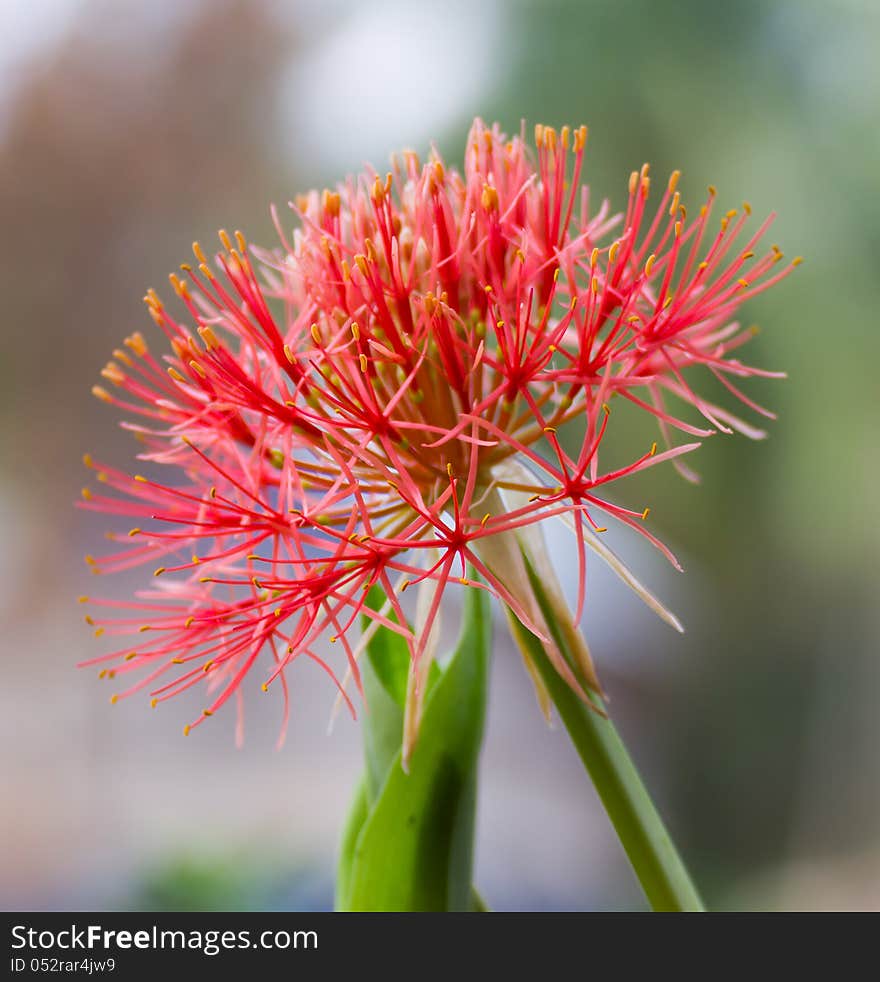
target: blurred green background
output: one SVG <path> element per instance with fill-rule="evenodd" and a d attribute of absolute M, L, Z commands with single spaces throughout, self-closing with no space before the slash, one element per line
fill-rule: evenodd
<path fill-rule="evenodd" d="M 0 904 L 7 908 L 251 909 L 329 907 L 335 844 L 360 760 L 357 726 L 344 723 L 325 735 L 333 694 L 316 673 L 295 673 L 292 723 L 286 750 L 272 750 L 281 707 L 248 698 L 247 742 L 236 752 L 229 719 L 180 739 L 189 706 L 151 714 L 132 702 L 111 710 L 102 687 L 73 663 L 96 650 L 74 601 L 93 586 L 81 561 L 106 524 L 70 507 L 85 479 L 79 456 L 87 449 L 128 468 L 133 446 L 89 389 L 113 347 L 132 329 L 152 330 L 139 298 L 220 227 L 241 227 L 257 242 L 273 238 L 267 208 L 314 184 L 329 184 L 368 159 L 381 168 L 391 149 L 436 141 L 450 162 L 458 162 L 469 121 L 477 114 L 517 131 L 521 122 L 590 124 L 588 172 L 594 196 L 623 206 L 629 172 L 648 159 L 658 176 L 680 166 L 684 201 L 695 202 L 713 182 L 726 209 L 748 198 L 757 213 L 780 212 L 771 238 L 808 261 L 793 277 L 752 303 L 744 316 L 762 326 L 747 360 L 790 372 L 787 382 L 749 384 L 748 391 L 780 413 L 766 442 L 716 436 L 693 459 L 704 481 L 692 488 L 667 469 L 652 470 L 621 489 L 631 503 L 650 503 L 655 527 L 685 561 L 683 577 L 625 534 L 613 542 L 686 622 L 689 633 L 677 638 L 597 568 L 585 628 L 622 729 L 712 907 L 880 909 L 880 659 L 878 488 L 880 173 L 880 5 L 868 0 L 697 2 L 360 2 L 4 0 L 0 6 L 0 274 L 4 339 L 0 369 L 0 614 L 2 618 Z M 642 905 L 639 890 L 562 730 L 545 727 L 517 657 L 498 642 L 480 803 L 476 882 L 495 909 L 612 909 Z M 622 413 L 609 436 L 623 458 L 646 439 L 646 423 Z"/>

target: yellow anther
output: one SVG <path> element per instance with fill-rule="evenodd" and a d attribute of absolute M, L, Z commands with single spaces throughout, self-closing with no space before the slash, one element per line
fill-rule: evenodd
<path fill-rule="evenodd" d="M 343 259 L 341 263 L 341 268 L 344 282 L 347 283 L 351 280 L 351 271 L 350 266 L 347 260 Z"/>
<path fill-rule="evenodd" d="M 463 577 L 459 577 L 458 580 L 459 583 L 464 586 L 468 586 L 469 584 L 469 580 Z"/>
<path fill-rule="evenodd" d="M 208 660 L 203 666 L 203 672 L 207 673 L 212 668 L 214 664 L 214 660 Z"/>
<path fill-rule="evenodd" d="M 361 372 L 366 373 L 368 364 L 367 360 L 367 356 L 363 353 L 361 353 L 358 358 Z"/>
<path fill-rule="evenodd" d="M 86 595 L 82 595 L 78 597 L 78 603 L 85 603 L 89 602 L 89 597 Z"/>
<path fill-rule="evenodd" d="M 268 685 L 264 682 L 261 686 L 262 691 L 265 693 L 269 692 L 268 691 Z"/>
<path fill-rule="evenodd" d="M 193 615 L 187 617 L 184 623 L 184 628 L 188 628 L 191 626 L 195 619 Z"/>
<path fill-rule="evenodd" d="M 154 709 L 157 707 L 158 703 L 158 698 L 154 697 L 150 699 L 150 707 Z"/>
<path fill-rule="evenodd" d="M 107 669 L 103 669 L 98 672 L 98 677 L 101 681 L 102 680 L 107 676 Z"/>
<path fill-rule="evenodd" d="M 737 281 L 738 285 L 743 288 L 747 288 L 749 286 L 749 282 L 745 279 L 740 277 Z"/>
<path fill-rule="evenodd" d="M 673 194 L 676 190 L 681 174 L 680 170 L 674 170 L 671 174 L 668 183 L 668 193 Z"/>
<path fill-rule="evenodd" d="M 127 354 L 127 353 L 118 348 L 113 350 L 113 357 L 122 362 L 127 367 L 132 367 L 134 363 L 132 359 Z"/>
<path fill-rule="evenodd" d="M 536 147 L 540 148 L 543 146 L 544 138 L 544 127 L 540 124 L 536 124 L 534 128 L 534 138 Z"/>
<path fill-rule="evenodd" d="M 593 295 L 597 295 L 599 288 L 599 281 L 597 277 L 593 276 L 590 283 L 590 288 Z"/>
<path fill-rule="evenodd" d="M 203 326 L 198 329 L 198 333 L 202 340 L 207 350 L 212 350 L 219 347 L 219 342 L 216 335 L 210 326 Z"/>
<path fill-rule="evenodd" d="M 674 226 L 674 233 L 676 238 L 680 237 L 682 230 L 682 225 L 681 221 L 677 221 Z"/>
<path fill-rule="evenodd" d="M 747 251 L 742 254 L 741 259 L 744 261 L 754 257 L 755 253 L 752 251 Z"/>
<path fill-rule="evenodd" d="M 486 211 L 491 213 L 497 211 L 499 202 L 499 198 L 497 189 L 488 184 L 484 184 L 481 196 L 481 202 L 482 206 Z"/>
<path fill-rule="evenodd" d="M 192 370 L 202 378 L 206 378 L 206 373 L 202 367 L 194 360 L 190 360 L 189 365 Z"/>
<path fill-rule="evenodd" d="M 486 513 L 481 520 L 480 526 L 485 527 L 491 516 L 491 514 L 490 513 Z"/>
<path fill-rule="evenodd" d="M 746 215 L 752 215 L 752 208 L 749 202 L 744 201 L 742 206 L 744 211 Z"/>
<path fill-rule="evenodd" d="M 620 246 L 620 242 L 616 240 L 617 241 L 613 242 L 609 250 L 609 264 L 614 262 Z"/>
<path fill-rule="evenodd" d="M 650 456 L 654 456 L 656 453 L 657 447 L 657 443 L 653 441 L 650 451 Z"/>
<path fill-rule="evenodd" d="M 353 322 L 350 328 L 352 336 L 355 341 L 360 341 L 360 330 L 359 326 L 357 322 Z"/>
<path fill-rule="evenodd" d="M 195 240 L 192 245 L 192 250 L 195 257 L 200 264 L 207 264 L 207 258 L 199 242 Z"/>
<path fill-rule="evenodd" d="M 673 197 L 668 213 L 671 218 L 676 214 L 680 204 L 680 194 L 676 191 Z"/>
<path fill-rule="evenodd" d="M 446 463 L 446 469 L 447 473 L 450 478 L 453 477 L 453 467 L 451 462 Z"/>
<path fill-rule="evenodd" d="M 551 435 L 556 433 L 556 428 L 551 426 L 545 426 L 542 431 L 546 434 L 551 434 Z"/>
<path fill-rule="evenodd" d="M 736 216 L 738 213 L 736 209 L 731 209 L 726 212 L 726 216 L 729 220 L 730 219 Z"/>
<path fill-rule="evenodd" d="M 366 276 L 368 271 L 367 258 L 365 255 L 359 253 L 355 255 L 354 259 L 355 263 L 362 274 Z"/>
<path fill-rule="evenodd" d="M 325 189 L 322 195 L 322 205 L 325 212 L 332 217 L 339 216 L 341 201 L 339 194 Z"/>
<path fill-rule="evenodd" d="M 630 174 L 628 186 L 630 195 L 634 194 L 638 185 L 639 177 L 638 172 L 634 171 Z"/>
<path fill-rule="evenodd" d="M 554 283 L 558 282 L 561 270 L 558 266 L 554 271 L 553 275 L 553 279 Z"/>
<path fill-rule="evenodd" d="M 563 148 L 568 150 L 570 143 L 570 128 L 568 125 L 564 125 L 561 129 L 560 134 L 560 140 Z"/>
<path fill-rule="evenodd" d="M 138 653 L 136 651 L 132 651 L 125 655 L 125 661 L 130 661 L 137 657 Z"/>
<path fill-rule="evenodd" d="M 121 385 L 126 379 L 126 375 L 118 365 L 111 361 L 101 370 L 101 376 L 107 379 L 117 386 Z"/>
<path fill-rule="evenodd" d="M 93 618 L 89 615 L 85 615 L 84 619 L 86 624 L 90 626 L 94 626 L 94 622 Z"/>
<path fill-rule="evenodd" d="M 167 370 L 169 375 L 175 380 L 181 383 L 186 383 L 186 378 L 171 365 Z"/>
<path fill-rule="evenodd" d="M 139 629 L 139 633 L 143 633 L 147 632 L 151 629 L 150 625 L 142 625 Z"/>
<path fill-rule="evenodd" d="M 595 527 L 593 531 L 597 533 L 602 533 L 607 531 L 607 527 Z"/>
<path fill-rule="evenodd" d="M 233 247 L 231 241 L 227 232 L 225 229 L 220 229 L 218 232 L 218 236 L 220 240 L 227 252 L 231 252 Z"/>
<path fill-rule="evenodd" d="M 213 714 L 212 710 L 206 709 L 204 710 L 203 711 L 203 716 L 206 717 L 211 717 Z"/>
<path fill-rule="evenodd" d="M 603 411 L 605 412 L 606 416 L 610 415 L 611 409 L 607 402 L 603 402 L 602 407 Z"/>
<path fill-rule="evenodd" d="M 642 516 L 642 520 L 646 520 L 647 519 L 650 512 L 650 508 L 646 507 L 643 512 L 641 518 Z"/>
<path fill-rule="evenodd" d="M 645 267 L 645 275 L 649 277 L 657 257 L 653 254 L 651 254 L 646 262 Z"/>
<path fill-rule="evenodd" d="M 155 570 L 153 575 L 157 577 L 161 575 L 166 571 L 166 567 L 159 567 Z"/>
<path fill-rule="evenodd" d="M 791 265 L 794 267 L 798 266 L 803 263 L 804 260 L 802 256 L 798 256 L 793 260 Z"/>
<path fill-rule="evenodd" d="M 118 701 L 119 697 L 118 694 L 114 694 L 110 696 L 110 700 L 109 700 L 111 705 L 115 705 Z"/>
<path fill-rule="evenodd" d="M 189 735 L 190 734 L 191 726 L 188 724 L 183 727 L 183 734 L 185 737 Z"/>
<path fill-rule="evenodd" d="M 587 140 L 588 134 L 588 127 L 582 124 L 575 133 L 574 148 L 576 152 L 582 151 Z"/>
<path fill-rule="evenodd" d="M 713 197 L 717 194 L 717 190 L 715 186 L 713 185 L 709 185 L 708 188 L 708 192 L 711 197 Z"/>
<path fill-rule="evenodd" d="M 91 490 L 87 487 L 83 487 L 81 490 L 81 494 L 84 500 L 91 500 L 93 496 Z"/>
<path fill-rule="evenodd" d="M 142 357 L 147 353 L 148 349 L 146 342 L 140 332 L 135 332 L 126 338 L 124 342 L 127 347 L 140 357 Z"/>
<path fill-rule="evenodd" d="M 595 268 L 598 259 L 599 251 L 598 247 L 594 247 L 591 253 L 590 262 L 591 268 Z"/>
<path fill-rule="evenodd" d="M 234 234 L 238 248 L 243 257 L 247 250 L 247 243 L 242 231 L 236 230 Z"/>
<path fill-rule="evenodd" d="M 128 534 L 130 537 L 134 537 L 136 535 L 140 534 L 142 530 L 138 527 L 135 527 L 130 530 Z"/>

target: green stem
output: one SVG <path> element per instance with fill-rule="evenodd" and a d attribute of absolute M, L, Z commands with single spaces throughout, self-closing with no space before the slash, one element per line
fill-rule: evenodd
<path fill-rule="evenodd" d="M 591 696 L 598 712 L 586 705 L 561 677 L 549 660 L 540 641 L 511 614 L 509 619 L 517 642 L 534 664 L 555 705 L 576 749 L 590 776 L 625 851 L 653 909 L 657 911 L 700 911 L 705 910 L 698 893 L 615 727 L 605 714 L 605 708 L 598 696 Z M 532 585 L 542 608 L 549 611 L 549 602 L 537 577 L 532 574 Z M 568 654 L 562 632 L 553 631 L 554 636 L 563 653 Z M 547 618 L 552 627 L 556 621 Z"/>

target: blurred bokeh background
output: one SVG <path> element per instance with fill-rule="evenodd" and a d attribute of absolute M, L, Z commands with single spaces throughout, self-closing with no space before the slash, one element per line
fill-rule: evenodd
<path fill-rule="evenodd" d="M 469 121 L 477 114 L 516 130 L 522 120 L 591 125 L 588 179 L 598 195 L 622 204 L 629 172 L 648 159 L 659 175 L 681 166 L 684 200 L 697 200 L 711 180 L 725 208 L 749 199 L 757 213 L 779 210 L 773 238 L 807 264 L 746 311 L 764 330 L 752 344 L 751 362 L 790 371 L 788 381 L 749 388 L 781 413 L 765 442 L 716 436 L 697 455 L 704 483 L 696 489 L 660 468 L 625 487 L 632 503 L 651 503 L 655 527 L 685 560 L 682 576 L 624 534 L 613 542 L 689 626 L 676 637 L 597 567 L 586 628 L 618 721 L 711 905 L 722 908 L 880 908 L 880 525 L 878 518 L 880 365 L 880 6 L 870 0 L 527 2 L 352 2 L 229 0 L 1 0 L 0 10 L 0 281 L 3 340 L 0 364 L 0 906 L 7 908 L 320 908 L 330 906 L 334 850 L 360 757 L 357 727 L 344 721 L 326 735 L 333 694 L 319 673 L 297 672 L 287 748 L 273 751 L 280 708 L 249 697 L 246 744 L 236 751 L 231 721 L 220 720 L 184 741 L 179 730 L 193 706 L 168 705 L 157 715 L 135 700 L 111 709 L 100 682 L 73 664 L 97 649 L 74 598 L 93 586 L 82 560 L 106 524 L 71 507 L 85 478 L 80 454 L 91 449 L 127 468 L 134 450 L 112 411 L 88 394 L 111 349 L 132 329 L 152 330 L 140 298 L 220 226 L 245 229 L 252 241 L 270 241 L 269 202 L 283 206 L 299 189 L 332 183 L 367 159 L 381 168 L 392 149 L 437 142 L 449 161 L 458 162 Z M 495 663 L 480 803 L 476 881 L 495 909 L 615 909 L 643 905 L 637 885 L 563 731 L 545 726 L 518 658 L 500 644 Z M 623 414 L 616 439 L 644 441 L 645 431 Z"/>

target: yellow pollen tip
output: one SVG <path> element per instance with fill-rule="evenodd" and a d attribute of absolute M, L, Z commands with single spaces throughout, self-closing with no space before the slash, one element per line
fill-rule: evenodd
<path fill-rule="evenodd" d="M 219 347 L 219 342 L 216 335 L 210 326 L 203 326 L 198 329 L 198 333 L 205 345 L 206 349 L 211 350 Z"/>
<path fill-rule="evenodd" d="M 137 654 L 136 650 L 131 652 L 125 655 L 125 661 L 130 661 L 137 657 L 138 652 Z"/>
<path fill-rule="evenodd" d="M 150 701 L 150 706 L 153 710 L 157 707 L 158 703 L 158 699 L 156 697 L 152 697 Z"/>
<path fill-rule="evenodd" d="M 797 256 L 792 262 L 792 266 L 794 267 L 798 266 L 804 262 L 804 258 L 801 256 Z"/>
<path fill-rule="evenodd" d="M 265 693 L 269 692 L 268 691 L 268 685 L 264 682 L 261 686 L 262 691 Z"/>
<path fill-rule="evenodd" d="M 606 415 L 610 415 L 611 410 L 610 407 L 607 402 L 603 402 L 602 407 L 602 408 Z"/>
<path fill-rule="evenodd" d="M 643 512 L 641 516 L 643 520 L 647 519 L 650 512 L 650 508 L 646 507 Z"/>
<path fill-rule="evenodd" d="M 350 329 L 352 336 L 355 341 L 360 341 L 360 330 L 359 326 L 355 321 L 351 325 Z"/>
<path fill-rule="evenodd" d="M 483 208 L 490 213 L 497 211 L 499 202 L 499 198 L 497 189 L 488 184 L 484 184 L 481 196 L 481 203 Z"/>
<path fill-rule="evenodd" d="M 139 633 L 144 633 L 150 630 L 150 625 L 142 625 L 139 629 Z"/>
<path fill-rule="evenodd" d="M 290 348 L 286 343 L 283 348 L 284 354 L 288 362 L 292 364 L 294 363 L 294 357 Z"/>
<path fill-rule="evenodd" d="M 219 229 L 218 232 L 218 236 L 222 244 L 227 251 L 230 252 L 232 251 L 232 244 L 228 232 L 224 229 Z"/>
<path fill-rule="evenodd" d="M 91 500 L 92 496 L 91 490 L 87 487 L 83 487 L 81 490 L 81 496 L 86 500 Z"/>
<path fill-rule="evenodd" d="M 717 188 L 713 185 L 709 185 L 708 188 L 708 192 L 711 197 L 715 197 L 717 193 Z"/>
<path fill-rule="evenodd" d="M 128 537 L 133 537 L 141 533 L 142 529 L 135 527 L 137 528 L 132 528 L 128 533 Z"/>
<path fill-rule="evenodd" d="M 172 366 L 167 369 L 169 375 L 176 381 L 182 383 L 186 383 L 186 378 Z"/>
<path fill-rule="evenodd" d="M 115 705 L 118 701 L 119 697 L 118 694 L 114 694 L 110 696 L 110 700 L 109 700 L 111 705 Z"/>
<path fill-rule="evenodd" d="M 112 402 L 112 398 L 106 390 L 100 386 L 97 385 L 92 387 L 91 391 L 94 397 L 106 402 Z"/>
<path fill-rule="evenodd" d="M 598 247 L 594 247 L 591 253 L 590 260 L 590 264 L 591 268 L 595 268 L 598 259 L 599 251 Z"/>
<path fill-rule="evenodd" d="M 212 711 L 207 709 L 203 710 L 203 716 L 205 717 L 209 717 L 213 715 Z"/>
<path fill-rule="evenodd" d="M 210 660 L 204 664 L 203 669 L 204 672 L 208 672 L 212 667 L 215 663 L 211 660 Z"/>
<path fill-rule="evenodd" d="M 672 195 L 676 190 L 677 185 L 681 176 L 681 172 L 678 170 L 674 170 L 670 176 L 668 183 L 668 192 Z"/>
<path fill-rule="evenodd" d="M 459 577 L 458 580 L 459 583 L 464 586 L 468 586 L 469 584 L 469 580 L 463 577 Z"/>
<path fill-rule="evenodd" d="M 98 677 L 101 681 L 102 680 L 107 676 L 107 669 L 103 669 L 98 672 Z"/>
<path fill-rule="evenodd" d="M 367 357 L 363 352 L 359 356 L 359 361 L 360 369 L 362 373 L 366 373 L 367 369 Z"/>
<path fill-rule="evenodd" d="M 86 624 L 90 626 L 94 626 L 94 621 L 92 617 L 90 615 L 86 615 L 84 619 Z"/>
<path fill-rule="evenodd" d="M 485 527 L 491 516 L 491 514 L 490 513 L 486 513 L 481 520 L 481 526 Z"/>
<path fill-rule="evenodd" d="M 185 737 L 189 735 L 190 734 L 191 726 L 188 724 L 183 727 L 183 734 Z"/>
<path fill-rule="evenodd" d="M 656 454 L 657 447 L 657 443 L 653 441 L 650 451 L 650 455 L 653 456 Z"/>
<path fill-rule="evenodd" d="M 649 276 L 657 257 L 653 254 L 651 254 L 648 259 L 645 265 L 645 275 Z"/>
<path fill-rule="evenodd" d="M 599 533 L 603 533 L 607 531 L 607 527 L 596 527 L 593 532 Z"/>
<path fill-rule="evenodd" d="M 166 571 L 166 567 L 160 567 L 155 570 L 153 575 L 157 577 L 161 575 Z"/>
<path fill-rule="evenodd" d="M 89 602 L 89 597 L 85 595 L 81 595 L 83 596 L 78 597 L 78 603 L 85 603 Z"/>
<path fill-rule="evenodd" d="M 556 428 L 551 426 L 546 426 L 543 428 L 543 432 L 547 434 L 555 434 L 556 432 Z"/>
<path fill-rule="evenodd" d="M 615 241 L 611 246 L 609 250 L 609 264 L 614 262 L 620 247 L 620 241 Z"/>
<path fill-rule="evenodd" d="M 312 337 L 317 345 L 321 345 L 321 334 L 317 324 L 312 324 L 310 329 Z"/>
<path fill-rule="evenodd" d="M 101 637 L 105 632 L 105 628 L 103 627 L 99 627 L 94 631 L 94 636 L 97 638 Z"/>

